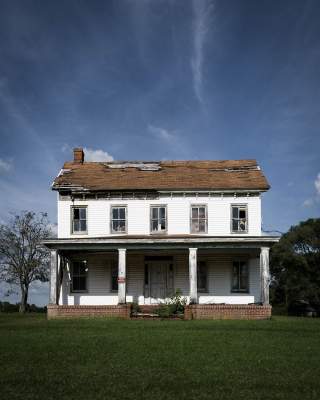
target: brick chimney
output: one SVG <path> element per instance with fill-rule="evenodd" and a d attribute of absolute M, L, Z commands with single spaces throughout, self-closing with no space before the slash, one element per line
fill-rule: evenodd
<path fill-rule="evenodd" d="M 74 148 L 73 152 L 74 154 L 74 158 L 73 162 L 76 163 L 83 163 L 84 161 L 84 155 L 83 148 Z"/>

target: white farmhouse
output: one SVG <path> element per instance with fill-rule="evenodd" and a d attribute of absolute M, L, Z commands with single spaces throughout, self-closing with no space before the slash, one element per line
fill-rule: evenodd
<path fill-rule="evenodd" d="M 166 300 L 179 289 L 188 301 L 184 318 L 268 318 L 271 314 L 269 303 L 269 247 L 280 238 L 262 235 L 261 226 L 261 194 L 269 189 L 269 184 L 255 160 L 200 161 L 160 161 L 85 162 L 83 149 L 76 148 L 72 162 L 66 162 L 51 187 L 58 193 L 58 239 L 46 240 L 45 245 L 51 249 L 50 302 L 48 309 L 48 317 L 83 315 L 108 315 L 129 318 L 131 303 L 138 303 L 142 310 L 147 310 Z"/>

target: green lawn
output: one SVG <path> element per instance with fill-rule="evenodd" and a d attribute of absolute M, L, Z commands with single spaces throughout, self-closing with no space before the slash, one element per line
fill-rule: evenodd
<path fill-rule="evenodd" d="M 277 317 L 270 321 L 127 321 L 100 319 L 64 320 L 47 321 L 43 315 L 25 315 L 0 315 L 0 399 L 113 399 L 247 399 L 320 399 L 320 319 L 308 319 Z"/>

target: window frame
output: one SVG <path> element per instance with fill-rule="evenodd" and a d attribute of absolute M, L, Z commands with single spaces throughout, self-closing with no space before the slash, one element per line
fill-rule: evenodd
<path fill-rule="evenodd" d="M 202 294 L 204 293 L 208 293 L 208 263 L 204 260 L 198 260 L 197 265 L 197 292 Z M 203 288 L 199 288 L 199 279 L 198 281 L 200 265 L 201 263 L 204 264 L 206 272 L 206 274 L 205 279 L 206 277 L 205 287 Z"/>
<path fill-rule="evenodd" d="M 193 234 L 207 234 L 208 232 L 208 205 L 206 204 L 191 204 L 190 207 L 190 233 Z M 192 214 L 192 209 L 195 208 L 200 208 L 203 207 L 205 208 L 205 231 L 203 232 L 193 232 L 192 227 L 192 219 L 193 221 Z M 198 221 L 200 220 L 198 215 Z"/>
<path fill-rule="evenodd" d="M 88 275 L 89 271 L 88 264 L 87 260 L 75 260 L 71 262 L 71 278 L 70 293 L 88 293 Z M 73 286 L 74 272 L 74 264 L 76 263 L 84 263 L 86 264 L 86 268 L 87 270 L 85 274 L 78 274 L 77 277 L 85 277 L 85 283 L 86 289 L 84 289 L 74 290 Z"/>
<path fill-rule="evenodd" d="M 110 234 L 117 234 L 119 235 L 128 233 L 128 208 L 127 204 L 122 205 L 120 204 L 114 204 L 110 205 Z M 123 231 L 114 231 L 113 228 L 113 209 L 115 208 L 124 208 L 125 210 L 125 230 Z M 122 219 L 117 219 L 117 221 L 120 221 Z"/>
<path fill-rule="evenodd" d="M 88 233 L 88 205 L 71 205 L 70 220 L 71 235 L 87 235 Z M 77 209 L 86 209 L 86 230 L 84 231 L 74 231 L 74 210 Z M 80 218 L 79 221 L 81 221 Z"/>
<path fill-rule="evenodd" d="M 167 204 L 150 204 L 150 212 L 149 210 L 150 222 L 149 226 L 150 228 L 150 234 L 166 234 L 168 230 L 168 209 Z M 152 209 L 154 208 L 164 208 L 165 210 L 165 228 L 167 229 L 163 230 L 159 231 L 160 230 L 154 231 L 152 229 L 152 220 L 153 222 L 152 213 Z M 158 213 L 158 222 L 159 220 L 159 211 Z"/>
<path fill-rule="evenodd" d="M 247 260 L 241 260 L 237 259 L 232 261 L 231 272 L 231 293 L 248 294 L 250 293 L 250 286 L 249 288 L 250 277 L 249 264 Z M 238 271 L 238 278 L 237 276 L 238 282 L 238 289 L 234 289 L 233 286 L 233 274 L 234 264 L 237 263 L 238 263 L 238 268 L 241 262 L 242 263 L 247 266 L 247 277 L 246 288 L 244 289 L 239 289 L 241 280 L 241 272 Z"/>
<path fill-rule="evenodd" d="M 248 204 L 246 203 L 238 204 L 240 203 L 235 203 L 230 205 L 230 229 L 232 234 L 247 234 L 249 230 L 249 219 L 248 208 Z M 245 209 L 246 213 L 246 229 L 244 230 L 233 230 L 233 208 L 235 208 L 236 207 L 244 209 Z M 240 218 L 238 217 L 237 219 L 239 224 L 239 222 Z M 238 214 L 239 216 L 239 211 Z"/>

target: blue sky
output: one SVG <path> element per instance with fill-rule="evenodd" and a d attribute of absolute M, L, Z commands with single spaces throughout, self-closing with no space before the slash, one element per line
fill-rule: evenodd
<path fill-rule="evenodd" d="M 50 184 L 65 160 L 72 159 L 71 149 L 75 146 L 87 147 L 87 159 L 227 159 L 257 158 L 273 188 L 263 198 L 263 229 L 286 231 L 290 226 L 310 217 L 319 217 L 320 207 L 320 23 L 320 4 L 318 0 L 300 1 L 211 0 L 181 1 L 142 0 L 92 1 L 19 1 L 1 0 L 0 21 L 0 222 L 7 221 L 9 213 L 25 209 L 48 212 L 53 224 L 56 220 L 56 194 L 50 191 Z"/>

